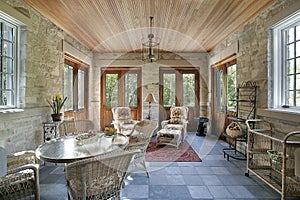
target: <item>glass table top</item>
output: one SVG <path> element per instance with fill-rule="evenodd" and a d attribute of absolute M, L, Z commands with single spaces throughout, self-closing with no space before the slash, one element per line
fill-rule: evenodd
<path fill-rule="evenodd" d="M 99 155 L 117 150 L 123 149 L 129 144 L 129 139 L 125 135 L 119 134 L 115 136 L 108 137 L 101 133 L 97 133 L 92 137 L 86 138 L 84 134 L 67 136 L 56 138 L 49 141 L 39 146 L 36 150 L 36 154 L 38 158 L 42 160 L 47 162 L 64 163 L 72 162 L 78 160 L 95 156 Z"/>

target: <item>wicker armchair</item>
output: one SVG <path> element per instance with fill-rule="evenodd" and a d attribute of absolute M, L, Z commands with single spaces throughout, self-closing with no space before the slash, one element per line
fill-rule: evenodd
<path fill-rule="evenodd" d="M 138 121 L 134 120 L 132 120 L 131 111 L 129 107 L 113 107 L 112 110 L 113 116 L 113 120 L 112 125 L 113 123 L 115 130 L 116 128 L 119 133 L 122 133 L 127 130 L 132 130 L 134 126 Z"/>
<path fill-rule="evenodd" d="M 78 134 L 88 132 L 93 130 L 94 129 L 94 125 L 92 121 L 90 120 L 71 120 L 69 121 L 63 121 L 63 122 L 59 124 L 59 130 L 60 136 L 65 136 L 74 134 Z"/>
<path fill-rule="evenodd" d="M 11 155 L 7 155 L 7 171 L 6 175 L 0 178 L 0 199 L 20 199 L 34 195 L 36 199 L 40 199 L 39 173 L 39 167 L 37 158 L 34 151 L 25 151 L 17 153 Z"/>
<path fill-rule="evenodd" d="M 115 151 L 111 153 L 95 157 L 74 162 L 66 165 L 66 175 L 68 194 L 68 199 L 120 199 L 120 194 L 124 178 L 125 178 L 128 167 L 133 157 L 136 152 Z"/>
<path fill-rule="evenodd" d="M 146 167 L 145 160 L 146 151 L 151 139 L 154 132 L 158 126 L 158 122 L 148 120 L 144 120 L 137 123 L 132 131 L 128 136 L 130 137 L 130 142 L 127 148 L 127 150 L 133 150 L 135 149 L 141 151 L 135 155 L 134 159 L 131 164 L 128 171 L 129 173 L 132 172 L 139 170 L 144 170 L 149 178 L 149 174 Z"/>
<path fill-rule="evenodd" d="M 182 107 L 171 107 L 170 112 L 170 118 L 171 119 L 162 121 L 161 124 L 162 129 L 181 130 L 182 134 L 182 141 L 184 140 L 187 135 L 187 126 L 189 122 L 188 121 L 188 111 L 189 111 L 188 107 L 184 107 L 184 106 Z"/>

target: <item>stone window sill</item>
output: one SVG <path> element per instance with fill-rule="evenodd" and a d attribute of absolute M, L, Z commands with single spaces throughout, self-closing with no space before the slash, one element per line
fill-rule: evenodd
<path fill-rule="evenodd" d="M 268 108 L 270 109 L 258 109 L 258 115 L 267 117 L 272 118 L 281 119 L 287 121 L 295 122 L 299 123 L 300 111 L 296 110 L 280 108 L 281 109 Z"/>
<path fill-rule="evenodd" d="M 22 109 L 10 108 L 12 109 L 0 109 L 0 113 L 5 113 L 3 114 L 8 113 L 19 113 L 25 111 Z"/>

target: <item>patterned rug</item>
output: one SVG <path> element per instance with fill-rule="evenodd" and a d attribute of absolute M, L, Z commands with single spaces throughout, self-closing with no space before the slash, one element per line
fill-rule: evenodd
<path fill-rule="evenodd" d="M 202 161 L 197 154 L 189 144 L 185 141 L 180 145 L 179 150 L 175 147 L 164 145 L 163 145 L 156 147 L 156 141 L 151 141 L 148 147 L 146 155 L 146 161 L 149 162 L 200 162 Z"/>

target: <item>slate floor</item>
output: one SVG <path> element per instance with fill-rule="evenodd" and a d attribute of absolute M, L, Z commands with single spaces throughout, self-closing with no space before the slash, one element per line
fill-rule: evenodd
<path fill-rule="evenodd" d="M 280 199 L 280 195 L 267 185 L 254 176 L 250 174 L 250 178 L 245 176 L 246 165 L 246 161 L 230 159 L 228 162 L 223 156 L 223 148 L 228 146 L 228 144 L 211 136 L 199 137 L 192 133 L 187 136 L 187 140 L 199 155 L 203 162 L 151 162 L 147 163 L 151 178 L 147 178 L 146 173 L 134 173 L 126 179 L 126 184 L 122 192 L 122 199 L 127 200 L 144 199 L 171 200 L 210 199 L 234 200 L 235 199 L 255 199 L 260 200 L 264 199 L 273 200 Z M 45 166 L 41 166 L 40 175 L 41 200 L 54 200 L 67 199 L 67 193 L 65 185 L 64 165 L 55 165 L 47 162 Z M 300 198 L 292 198 L 293 200 Z"/>

